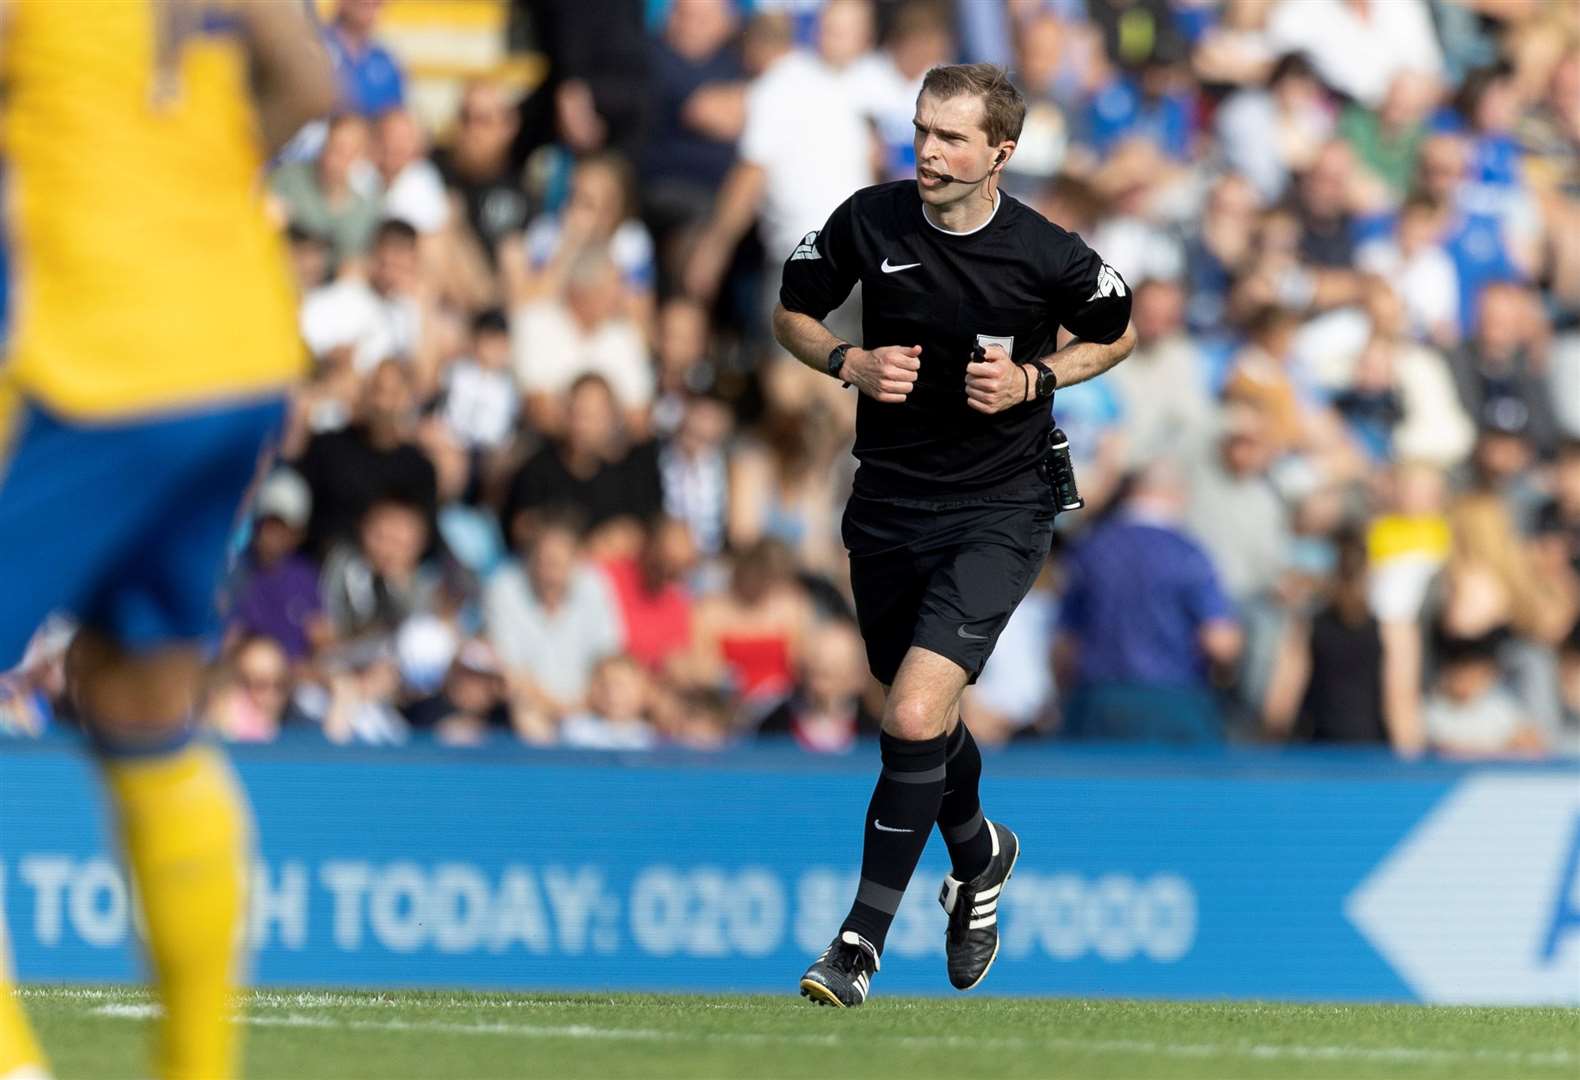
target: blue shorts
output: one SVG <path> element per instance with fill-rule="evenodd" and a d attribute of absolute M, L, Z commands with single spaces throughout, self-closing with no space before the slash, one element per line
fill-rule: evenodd
<path fill-rule="evenodd" d="M 226 561 L 227 543 L 264 450 L 274 442 L 286 415 L 283 400 L 273 397 L 264 402 L 208 408 L 160 417 L 89 424 L 65 420 L 33 403 L 22 403 L 12 432 L 9 459 L 0 459 L 0 672 L 16 664 L 39 623 L 53 610 L 65 610 L 130 649 L 144 650 L 167 644 L 204 641 L 220 629 L 216 600 Z"/>

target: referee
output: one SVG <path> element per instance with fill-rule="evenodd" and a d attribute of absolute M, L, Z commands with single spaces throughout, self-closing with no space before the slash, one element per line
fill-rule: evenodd
<path fill-rule="evenodd" d="M 838 936 L 800 980 L 801 992 L 819 1003 L 848 1007 L 864 1003 L 895 912 L 935 823 L 947 843 L 953 865 L 939 898 L 950 918 L 945 947 L 953 986 L 969 990 L 983 979 L 998 951 L 997 906 L 1020 850 L 1008 827 L 985 819 L 978 798 L 981 756 L 958 711 L 963 689 L 977 678 L 1006 622 L 1029 588 L 1050 546 L 1056 503 L 1038 465 L 1047 448 L 1053 390 L 1092 378 L 1117 364 L 1133 347 L 1128 286 L 1079 239 L 997 189 L 999 173 L 1014 151 L 1026 108 L 1020 95 L 996 65 L 934 67 L 925 77 L 914 118 L 917 178 L 861 189 L 835 210 L 823 229 L 808 234 L 788 257 L 773 322 L 775 338 L 799 360 L 860 390 L 854 453 L 860 463 L 842 525 L 857 612 L 871 670 L 887 691 L 881 734 L 882 769 L 866 814 L 860 886 Z M 821 322 L 861 282 L 864 292 L 863 347 L 837 339 Z M 1054 350 L 1060 325 L 1076 336 L 1065 348 Z"/>

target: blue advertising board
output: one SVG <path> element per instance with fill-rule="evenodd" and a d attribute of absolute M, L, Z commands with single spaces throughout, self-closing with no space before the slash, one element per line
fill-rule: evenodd
<path fill-rule="evenodd" d="M 259 835 L 249 927 L 256 984 L 792 992 L 802 968 L 832 937 L 852 896 L 876 750 L 830 760 L 775 747 L 708 756 L 399 750 L 354 751 L 294 743 L 236 751 L 237 766 L 254 803 Z M 983 792 L 988 813 L 1018 831 L 1025 851 L 1001 909 L 1003 946 L 985 992 L 1012 994 L 1580 1003 L 1580 771 L 1575 764 L 1486 767 L 1396 764 L 1380 755 L 1018 748 L 988 755 Z M 136 915 L 107 834 L 92 764 L 68 741 L 0 742 L 0 897 L 22 979 L 120 981 L 138 978 Z M 890 933 L 881 977 L 885 993 L 950 993 L 943 965 L 944 918 L 935 898 L 948 856 L 935 836 Z"/>

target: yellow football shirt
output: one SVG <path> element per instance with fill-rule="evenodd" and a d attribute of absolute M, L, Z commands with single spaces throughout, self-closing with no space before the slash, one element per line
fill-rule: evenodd
<path fill-rule="evenodd" d="M 5 93 L 0 129 L 4 152 L 13 302 L 12 333 L 3 373 L 24 394 L 70 417 L 92 419 L 174 411 L 214 401 L 254 396 L 281 387 L 301 371 L 306 357 L 296 329 L 294 292 L 282 241 L 263 215 L 262 162 L 243 45 L 212 13 L 198 20 L 197 7 L 146 0 L 22 0 L 6 4 L 0 46 Z"/>

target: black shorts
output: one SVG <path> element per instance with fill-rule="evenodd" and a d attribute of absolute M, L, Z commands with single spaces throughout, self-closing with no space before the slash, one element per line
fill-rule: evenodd
<path fill-rule="evenodd" d="M 852 590 L 871 671 L 880 682 L 890 686 L 908 649 L 916 644 L 960 664 L 974 684 L 1008 619 L 1033 584 L 1051 546 L 1055 513 L 1052 493 L 1042 486 L 1014 495 L 952 500 L 890 499 L 852 494 L 844 515 L 841 532 L 850 557 Z"/>

